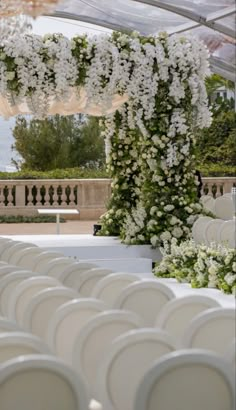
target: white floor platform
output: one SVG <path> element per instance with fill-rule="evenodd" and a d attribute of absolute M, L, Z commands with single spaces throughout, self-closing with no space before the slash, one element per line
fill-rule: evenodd
<path fill-rule="evenodd" d="M 60 252 L 67 256 L 80 260 L 93 262 L 104 268 L 109 268 L 117 271 L 141 273 L 145 273 L 145 276 L 150 277 L 152 274 L 152 262 L 162 259 L 159 249 L 153 249 L 148 245 L 136 245 L 128 246 L 124 244 L 116 237 L 99 237 L 91 235 L 16 235 L 14 236 L 9 236 L 10 239 L 32 243 L 43 248 L 48 250 Z"/>
<path fill-rule="evenodd" d="M 153 249 L 148 245 L 134 245 L 128 246 L 124 244 L 116 237 L 100 237 L 86 234 L 84 235 L 21 235 L 9 236 L 10 239 L 26 242 L 30 242 L 47 249 L 61 251 L 67 256 L 71 256 L 80 259 L 92 259 L 135 258 L 135 257 L 152 259 L 153 261 L 160 260 L 161 256 L 159 249 Z"/>

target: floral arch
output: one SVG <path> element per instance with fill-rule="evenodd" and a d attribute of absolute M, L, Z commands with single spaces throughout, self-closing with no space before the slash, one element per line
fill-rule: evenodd
<path fill-rule="evenodd" d="M 107 154 L 107 163 L 113 179 L 112 186 L 112 194 L 108 212 L 102 218 L 102 233 L 108 235 L 120 234 L 126 243 L 150 243 L 155 246 L 174 237 L 180 240 L 188 238 L 192 224 L 202 209 L 197 196 L 194 166 L 195 129 L 210 126 L 211 118 L 204 81 L 208 71 L 208 53 L 203 43 L 193 38 L 180 35 L 168 36 L 164 32 L 157 37 L 142 37 L 136 34 L 130 36 L 115 32 L 112 37 L 98 37 L 90 39 L 84 36 L 74 38 L 69 40 L 61 35 L 51 35 L 43 37 L 30 35 L 20 38 L 11 38 L 4 44 L 0 44 L 0 115 L 7 116 L 30 112 L 38 116 L 55 113 L 70 114 L 80 112 L 106 116 L 103 123 Z"/>

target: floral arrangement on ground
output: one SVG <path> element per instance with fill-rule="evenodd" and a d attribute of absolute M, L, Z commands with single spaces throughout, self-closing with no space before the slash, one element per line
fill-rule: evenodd
<path fill-rule="evenodd" d="M 165 245 L 161 250 L 164 258 L 158 263 L 154 269 L 154 274 L 159 277 L 171 278 L 175 278 L 180 282 L 187 282 L 191 284 L 191 286 L 196 288 L 205 287 L 221 289 L 224 293 L 231 293 L 236 295 L 236 250 L 217 244 L 213 243 L 209 246 L 201 244 L 197 244 L 192 240 L 185 241 L 178 245 L 175 239 L 172 239 L 171 244 L 167 243 Z"/>

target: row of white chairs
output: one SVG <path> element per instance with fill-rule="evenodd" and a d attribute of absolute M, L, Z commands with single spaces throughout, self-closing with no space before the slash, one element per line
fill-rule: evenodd
<path fill-rule="evenodd" d="M 80 369 L 87 381 L 89 386 L 89 395 L 100 399 L 101 394 L 103 398 L 101 400 L 104 405 L 105 401 L 105 396 L 98 387 L 98 380 L 101 380 L 96 371 L 103 362 L 102 358 L 109 350 L 117 336 L 121 336 L 127 332 L 145 332 L 145 329 L 140 329 L 144 322 L 145 317 L 152 321 L 156 314 L 155 309 L 164 307 L 173 302 L 177 301 L 172 294 L 169 300 L 166 296 L 170 292 L 165 292 L 163 287 L 154 286 L 154 292 L 152 285 L 158 281 L 141 281 L 140 278 L 135 280 L 120 292 L 125 294 L 123 299 L 125 303 L 122 307 L 133 311 L 133 313 L 120 310 L 116 311 L 111 311 L 102 300 L 93 300 L 81 298 L 73 299 L 66 303 L 62 304 L 59 308 L 54 310 L 59 306 L 52 303 L 53 307 L 51 305 L 51 301 L 50 294 L 55 296 L 57 295 L 56 288 L 48 289 L 37 294 L 32 298 L 32 294 L 28 293 L 29 303 L 32 307 L 35 302 L 31 304 L 34 298 L 38 298 L 38 302 L 41 307 L 37 312 L 30 326 L 38 321 L 39 324 L 44 321 L 46 317 L 50 316 L 47 311 L 51 309 L 51 318 L 49 322 L 49 328 L 59 311 L 63 318 L 56 321 L 57 337 L 54 339 L 53 332 L 49 335 L 47 341 L 53 351 L 56 351 L 53 343 L 57 340 L 60 348 L 68 347 L 68 340 L 72 340 L 74 331 L 74 345 L 70 350 L 71 358 L 65 358 L 68 362 L 72 361 L 71 366 L 75 366 L 76 370 Z M 113 274 L 111 278 L 107 277 L 102 279 L 94 271 L 90 278 L 94 282 L 89 287 L 90 297 L 95 291 L 105 295 L 109 293 L 108 289 L 111 289 L 112 283 L 118 283 L 121 278 Z M 178 346 L 174 338 L 158 329 L 148 329 L 155 333 L 163 351 L 164 338 L 168 337 L 168 346 L 172 346 L 174 351 Z M 122 395 L 117 395 L 115 389 L 114 393 L 117 397 L 118 403 L 116 407 L 103 407 L 108 410 L 115 409 L 126 409 L 121 403 Z M 24 282 L 13 285 L 12 280 L 10 280 L 11 292 L 25 282 L 31 281 L 36 282 L 37 276 L 30 279 L 21 278 Z M 191 317 L 189 306 L 190 300 L 188 305 L 186 302 L 184 311 L 188 312 L 184 320 L 190 321 Z M 218 306 L 217 304 L 208 304 L 206 299 L 201 303 L 206 308 Z M 196 306 L 191 308 L 194 315 L 204 309 Z M 165 322 L 165 315 L 160 312 L 159 323 Z M 125 403 L 133 406 L 136 387 L 133 391 L 132 401 Z M 156 355 L 152 361 L 159 359 L 160 348 L 156 350 Z M 101 284 L 102 280 L 107 287 L 107 292 L 103 293 L 104 288 Z M 80 331 L 75 329 L 76 324 L 81 325 Z M 177 306 L 173 306 L 173 312 L 178 312 Z M 176 319 L 172 317 L 169 321 L 175 323 Z M 94 302 L 97 308 L 100 303 L 99 309 L 93 309 Z M 180 308 L 179 319 L 183 316 Z M 140 370 L 145 370 L 145 366 L 140 366 Z M 123 380 L 124 375 L 122 373 L 119 380 Z M 10 277 L 11 274 L 7 273 L 4 277 Z M 27 311 L 28 316 L 30 316 L 28 312 L 30 310 L 28 306 Z M 147 340 L 149 336 L 147 335 L 143 338 Z M 144 311 L 140 308 L 144 305 Z M 171 349 L 168 350 L 164 353 L 168 353 Z M 214 329 L 219 329 L 217 325 Z M 224 335 L 229 335 L 226 331 Z M 5 303 L 8 299 L 9 298 L 5 298 Z M 221 345 L 221 353 L 223 349 Z M 40 279 L 44 278 L 41 275 Z M 50 336 L 52 338 L 50 343 Z M 151 306 L 154 313 L 151 310 Z"/>
<path fill-rule="evenodd" d="M 221 244 L 227 247 L 235 249 L 236 245 L 236 219 L 225 221 L 221 219 L 214 219 L 210 217 L 204 216 L 197 219 L 194 224 L 192 230 L 192 235 L 195 242 L 199 244 L 203 243 L 207 245 L 211 245 L 211 243 Z"/>
<path fill-rule="evenodd" d="M 235 211 L 234 209 L 234 205 L 232 199 L 232 193 L 228 193 L 215 199 L 211 196 L 209 195 L 205 195 L 201 196 L 201 201 L 205 208 L 213 213 L 217 218 L 225 220 L 229 220 L 232 219 Z"/>
<path fill-rule="evenodd" d="M 76 361 L 74 356 L 84 358 L 85 353 L 83 346 L 89 346 L 93 340 L 95 344 L 91 346 L 92 352 L 88 351 L 88 359 L 97 348 L 97 361 L 101 357 L 101 350 L 106 346 L 105 341 L 109 342 L 110 327 L 114 331 L 114 323 L 118 322 L 119 333 L 121 328 L 120 315 L 124 319 L 127 313 L 118 311 L 103 311 L 108 308 L 101 301 L 88 299 L 72 300 L 62 305 L 53 315 L 52 310 L 59 306 L 49 297 L 52 290 L 58 298 L 57 288 L 54 289 L 47 289 L 34 297 L 27 311 L 29 317 L 32 313 L 32 307 L 39 298 L 42 303 L 45 299 L 41 297 L 46 295 L 46 305 L 41 303 L 41 315 L 39 309 L 28 330 L 37 334 L 39 329 L 48 321 L 48 305 L 49 303 L 52 315 L 47 342 L 58 355 L 63 358 L 69 363 L 74 364 L 76 369 L 80 367 Z M 180 299 L 175 299 L 167 303 L 160 315 L 156 324 L 166 330 L 170 331 L 175 336 L 184 331 L 191 319 L 199 312 L 217 305 L 217 303 L 208 298 L 204 297 L 193 296 Z M 203 346 L 221 352 L 225 349 L 225 344 L 231 340 L 235 334 L 234 323 L 235 318 L 233 310 L 217 309 L 214 311 L 208 310 L 210 316 L 204 315 L 204 326 L 200 315 L 197 325 L 203 333 Z M 201 332 L 195 337 L 195 327 L 193 323 L 193 329 L 191 332 L 194 337 L 190 342 L 190 346 L 194 347 L 194 339 L 199 343 L 199 334 L 202 339 Z M 219 330 L 228 320 L 228 328 L 224 327 L 223 339 L 218 337 Z M 209 326 L 209 322 L 211 322 L 211 333 L 210 337 L 204 337 L 205 333 Z M 87 376 L 95 373 L 96 366 L 89 370 Z M 75 348 L 77 349 L 81 346 L 81 356 L 74 352 Z M 102 332 L 99 339 L 97 332 L 102 325 Z M 82 330 L 86 336 L 82 339 L 81 332 Z M 134 316 L 136 321 L 136 326 L 138 326 L 137 316 Z M 139 327 L 143 325 L 139 318 Z M 127 321 L 125 320 L 125 329 L 127 329 Z M 140 308 L 140 300 L 136 307 Z M 93 381 L 89 379 L 89 385 Z M 132 303 L 134 302 L 133 297 L 131 297 Z M 189 329 L 187 329 L 187 336 L 189 333 Z M 87 323 L 89 318 L 91 323 Z M 87 373 L 86 368 L 83 373 Z M 29 281 L 28 279 L 22 283 Z M 214 326 L 212 323 L 214 318 Z M 68 333 L 70 336 L 68 341 Z"/>
<path fill-rule="evenodd" d="M 177 350 L 176 346 L 167 334 L 151 329 L 134 329 L 119 335 L 113 340 L 100 362 L 99 370 L 94 385 L 87 385 L 82 376 L 68 367 L 60 360 L 53 358 L 51 354 L 46 356 L 47 349 L 31 336 L 15 333 L 6 333 L 0 336 L 0 353 L 5 346 L 4 359 L 0 365 L 0 384 L 1 410 L 15 409 L 20 402 L 24 410 L 36 409 L 69 410 L 88 409 L 88 397 L 95 396 L 98 401 L 90 401 L 90 410 L 129 410 L 146 409 L 155 410 L 158 402 L 158 408 L 169 410 L 176 408 L 183 410 L 195 409 L 234 410 L 234 377 L 232 362 L 232 351 L 235 356 L 235 341 L 231 344 L 230 349 L 224 358 L 212 352 L 197 349 Z M 153 389 L 157 389 L 156 383 L 160 383 L 161 396 L 153 394 Z M 6 351 L 11 351 L 11 355 L 14 347 L 14 358 L 7 358 Z M 85 363 L 94 359 L 85 355 L 84 359 Z M 39 400 L 40 406 L 34 404 L 34 400 Z M 196 374 L 198 381 L 198 386 L 196 387 Z M 172 400 L 167 399 L 171 394 Z M 40 400 L 40 393 L 44 398 Z M 199 402 L 198 394 L 202 398 Z M 151 401 L 156 397 L 158 401 Z M 25 355 L 22 358 L 22 349 Z M 94 374 L 89 377 L 94 379 Z"/>

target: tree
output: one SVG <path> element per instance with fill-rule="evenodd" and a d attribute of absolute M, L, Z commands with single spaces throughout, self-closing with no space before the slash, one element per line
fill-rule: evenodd
<path fill-rule="evenodd" d="M 28 121 L 23 117 L 18 117 L 13 133 L 15 140 L 13 148 L 19 153 L 23 160 L 21 167 L 41 171 L 45 171 L 60 168 L 69 168 L 78 166 L 82 166 L 102 164 L 105 156 L 104 149 L 104 142 L 99 129 L 98 118 L 87 117 L 81 116 L 82 115 L 62 117 L 64 116 L 55 115 L 42 120 L 32 119 Z"/>
<path fill-rule="evenodd" d="M 234 111 L 234 103 L 233 99 L 225 99 L 219 97 L 213 101 L 213 96 L 215 92 L 219 87 L 223 86 L 227 89 L 233 89 L 233 83 L 216 74 L 215 74 L 207 78 L 206 83 L 209 99 L 212 103 L 212 123 L 210 128 L 203 130 L 198 133 L 197 144 L 197 157 L 200 163 L 205 165 L 213 163 L 215 164 L 235 166 L 236 164 L 236 114 Z"/>

